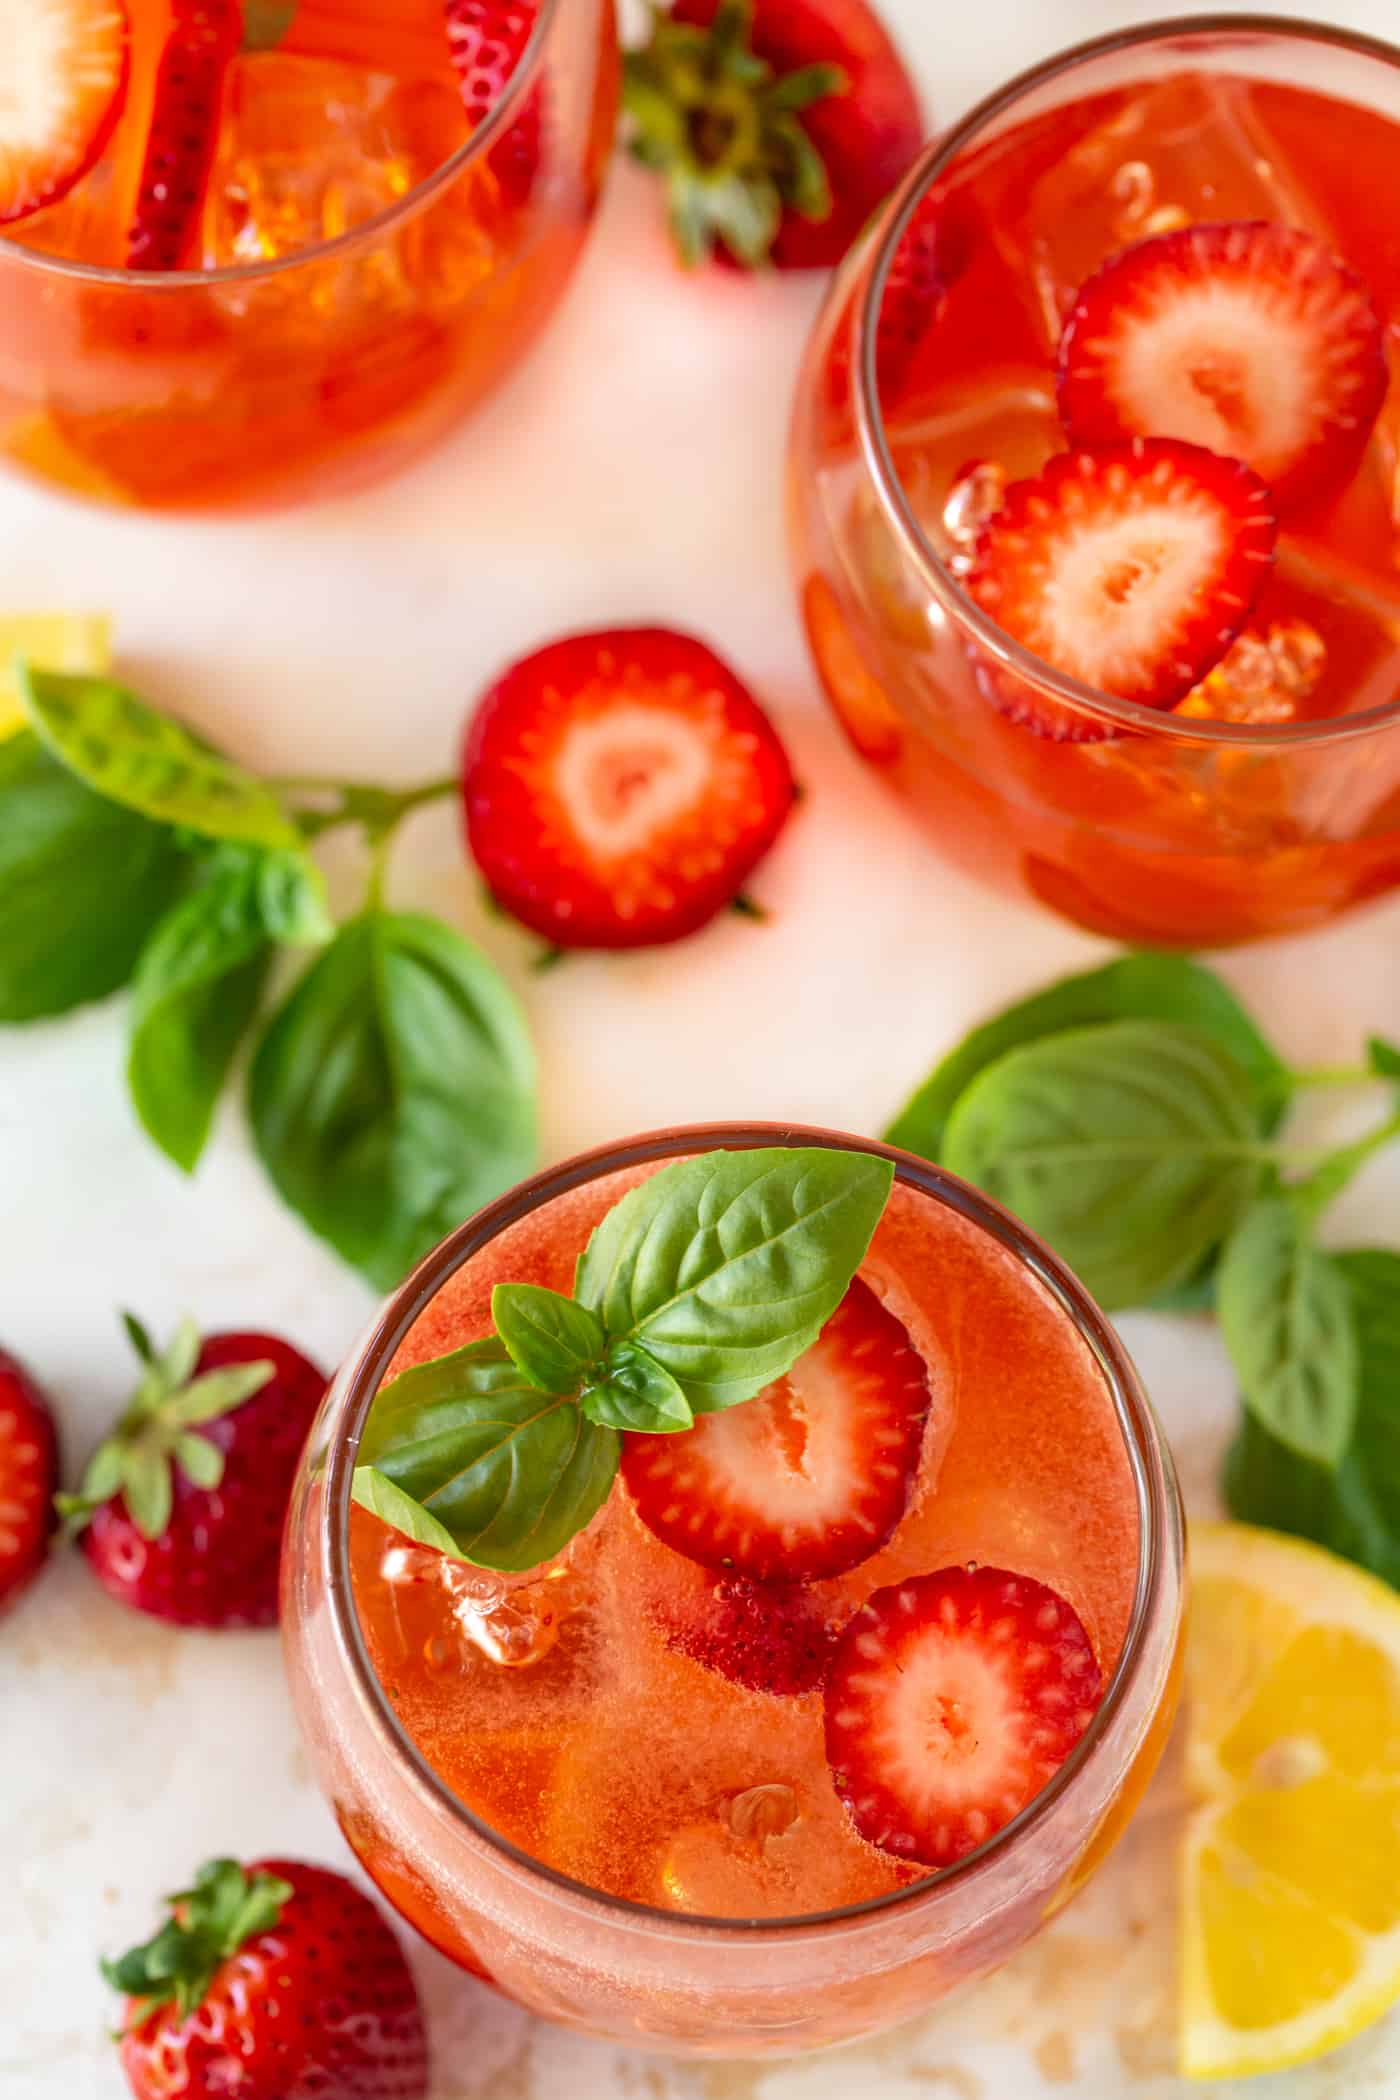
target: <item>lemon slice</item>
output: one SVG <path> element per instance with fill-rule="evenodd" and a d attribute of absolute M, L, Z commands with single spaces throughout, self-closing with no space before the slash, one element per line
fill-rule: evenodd
<path fill-rule="evenodd" d="M 67 614 L 0 614 L 0 741 L 22 726 L 25 718 L 12 668 L 16 657 L 24 656 L 43 669 L 64 673 L 102 675 L 110 668 L 110 622 L 106 616 Z"/>
<path fill-rule="evenodd" d="M 1187 1777 L 1193 1800 L 1183 1856 L 1181 2070 L 1192 2078 L 1238 2077 L 1290 2067 L 1331 2050 L 1370 2024 L 1400 1996 L 1400 1594 L 1317 1547 L 1246 1526 L 1205 1524 L 1192 1529 L 1193 1590 L 1188 1655 Z"/>

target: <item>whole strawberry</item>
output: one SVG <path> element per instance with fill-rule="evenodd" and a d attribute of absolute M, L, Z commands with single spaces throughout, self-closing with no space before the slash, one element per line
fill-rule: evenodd
<path fill-rule="evenodd" d="M 5 1609 L 32 1580 L 46 1556 L 53 1525 L 53 1499 L 58 1477 L 58 1444 L 53 1418 L 43 1394 L 16 1360 L 0 1350 L 0 1609 Z"/>
<path fill-rule="evenodd" d="M 751 268 L 767 262 L 786 269 L 824 267 L 838 262 L 875 209 L 913 163 L 925 132 L 920 101 L 898 52 L 867 0 L 674 0 L 669 11 L 654 6 L 651 39 L 626 57 L 625 100 L 632 122 L 632 152 L 666 179 L 673 232 L 684 261 L 694 264 L 713 254 Z"/>
<path fill-rule="evenodd" d="M 57 1501 L 72 1530 L 83 1528 L 82 1548 L 102 1584 L 117 1600 L 170 1623 L 211 1629 L 265 1627 L 276 1624 L 281 1533 L 299 1457 L 326 1386 L 325 1375 L 297 1350 L 279 1339 L 256 1333 L 226 1333 L 202 1339 L 192 1323 L 183 1323 L 166 1349 L 158 1355 L 143 1328 L 128 1316 L 127 1328 L 144 1366 L 135 1394 L 115 1430 L 90 1460 L 80 1493 Z"/>
<path fill-rule="evenodd" d="M 136 2100 L 140 2100 L 422 2100 L 428 2084 L 427 2044 L 415 1984 L 396 1939 L 372 1903 L 342 1876 L 313 1866 L 273 1858 L 247 1867 L 220 1859 L 201 1867 L 192 1888 L 169 1899 L 173 1915 L 151 1941 L 102 1966 L 104 1977 L 128 1997 L 120 2044 L 122 2063 Z"/>

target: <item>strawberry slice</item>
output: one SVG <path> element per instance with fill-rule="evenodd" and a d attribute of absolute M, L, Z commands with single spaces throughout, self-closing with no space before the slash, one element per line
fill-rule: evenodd
<path fill-rule="evenodd" d="M 129 21 L 122 0 L 0 0 L 0 51 L 8 90 L 0 107 L 0 224 L 16 221 L 64 196 L 100 157 L 120 113 L 127 85 L 129 58 Z"/>
<path fill-rule="evenodd" d="M 949 1865 L 972 1851 L 1019 1813 L 1057 1771 L 1088 1725 L 1101 1695 L 1101 1673 L 1084 1628 L 1069 1605 L 1045 1585 L 1002 1569 L 971 1566 L 946 1568 L 877 1591 L 848 1625 L 830 1666 L 825 1693 L 826 1751 L 833 1779 L 860 1834 L 880 1849 L 934 1868 Z"/>
<path fill-rule="evenodd" d="M 904 1512 L 918 1467 L 930 1398 L 927 1369 L 902 1324 L 863 1281 L 856 1279 L 818 1339 L 787 1375 L 745 1404 L 701 1417 L 693 1429 L 672 1436 L 628 1435 L 621 1470 L 639 1517 L 662 1541 L 695 1562 L 769 1581 L 791 1582 L 841 1575 L 869 1557 L 891 1536 Z"/>
<path fill-rule="evenodd" d="M 446 0 L 445 14 L 450 54 L 461 88 L 463 102 L 473 129 L 485 120 L 502 97 L 530 42 L 538 17 L 538 0 Z M 536 88 L 487 158 L 507 204 L 518 205 L 528 201 L 541 166 L 543 134 L 543 89 Z"/>
<path fill-rule="evenodd" d="M 15 1360 L 0 1350 L 0 1609 L 9 1604 L 36 1574 L 45 1557 L 54 1523 L 53 1497 L 58 1485 L 58 1449 L 53 1417 L 39 1389 Z"/>
<path fill-rule="evenodd" d="M 791 768 L 774 728 L 736 676 L 701 642 L 657 628 L 583 634 L 556 642 L 514 665 L 481 702 L 468 731 L 463 770 L 468 840 L 488 887 L 502 908 L 560 947 L 624 948 L 674 941 L 696 931 L 729 902 L 781 831 L 795 797 Z"/>
<path fill-rule="evenodd" d="M 128 246 L 127 264 L 135 270 L 164 271 L 198 268 L 201 262 L 201 222 L 204 200 L 217 143 L 227 72 L 242 42 L 243 22 L 240 0 L 174 0 L 174 22 L 159 60 L 154 106 Z"/>
<path fill-rule="evenodd" d="M 1278 508 L 1286 512 L 1335 489 L 1356 467 L 1389 384 L 1382 329 L 1365 283 L 1313 234 L 1265 220 L 1202 223 L 1142 241 L 1111 257 L 1082 287 L 1064 330 L 1059 351 L 1059 408 L 1072 442 L 1097 446 L 1138 435 L 1179 438 L 1244 460 L 1272 486 Z"/>
<path fill-rule="evenodd" d="M 1057 455 L 1037 477 L 1014 483 L 978 538 L 964 587 L 1006 632 L 1054 667 L 1103 692 L 1154 707 L 1167 707 L 1183 697 L 1223 655 L 1245 622 L 1272 561 L 1276 529 L 1269 491 L 1250 467 L 1192 446 L 1167 440 L 1136 440 L 1127 446 Z M 1008 713 L 1035 713 L 1030 687 L 1006 674 L 993 674 Z M 1074 734 L 1057 720 L 1045 724 L 1049 734 Z"/>
<path fill-rule="evenodd" d="M 692 1618 L 667 1630 L 667 1646 L 747 1689 L 785 1697 L 807 1693 L 821 1686 L 831 1649 L 832 1634 L 827 1615 L 804 1584 L 792 1582 L 759 1583 L 740 1575 L 726 1575 L 713 1582 L 703 1604 Z"/>

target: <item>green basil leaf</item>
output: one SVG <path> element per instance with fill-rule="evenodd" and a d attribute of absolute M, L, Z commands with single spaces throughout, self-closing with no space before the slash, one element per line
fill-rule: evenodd
<path fill-rule="evenodd" d="M 168 831 L 92 793 L 49 755 L 30 732 L 20 731 L 0 742 L 0 1023 L 22 1022 L 62 1013 L 82 1003 L 106 997 L 127 982 L 151 930 L 176 900 L 189 867 Z"/>
<path fill-rule="evenodd" d="M 295 852 L 224 843 L 215 848 L 210 863 L 211 884 L 223 898 L 223 911 L 231 927 L 255 922 L 270 939 L 288 945 L 324 945 L 335 936 L 336 927 L 329 910 L 324 876 L 303 848 Z"/>
<path fill-rule="evenodd" d="M 616 1432 L 587 1421 L 573 1400 L 542 1392 L 526 1380 L 501 1342 L 494 1337 L 407 1371 L 384 1388 L 374 1402 L 362 1436 L 353 1486 L 355 1499 L 410 1536 L 475 1564 L 512 1572 L 529 1569 L 557 1554 L 605 1502 L 617 1470 L 621 1446 Z"/>
<path fill-rule="evenodd" d="M 1246 1073 L 1262 1134 L 1278 1126 L 1293 1088 L 1289 1071 L 1224 982 L 1210 970 L 1184 956 L 1144 952 L 1131 954 L 1095 971 L 1069 977 L 1006 1009 L 972 1033 L 938 1065 L 886 1133 L 887 1142 L 935 1161 L 943 1160 L 947 1123 L 959 1098 L 982 1071 L 1009 1051 L 1066 1031 L 1127 1019 L 1193 1026 L 1214 1038 Z"/>
<path fill-rule="evenodd" d="M 255 1055 L 249 1078 L 249 1111 L 257 1149 L 276 1187 L 307 1223 L 380 1288 L 390 1289 L 440 1238 L 529 1170 L 534 1150 L 533 1059 L 523 1018 L 509 989 L 489 962 L 464 939 L 437 920 L 414 914 L 369 911 L 343 928 L 272 1018 Z"/>
<path fill-rule="evenodd" d="M 599 1224 L 578 1264 L 576 1295 L 599 1314 L 613 1341 L 636 1340 L 677 1380 L 694 1412 L 708 1412 L 747 1400 L 787 1371 L 816 1338 L 850 1286 L 885 1207 L 893 1179 L 892 1163 L 869 1154 L 822 1148 L 764 1148 L 737 1152 L 716 1151 L 663 1168 L 627 1193 Z"/>
<path fill-rule="evenodd" d="M 1360 1371 L 1355 1315 L 1346 1279 L 1332 1258 L 1315 1245 L 1308 1220 L 1283 1196 L 1257 1203 L 1225 1244 L 1218 1276 L 1218 1310 L 1223 1335 L 1249 1411 L 1280 1441 L 1322 1466 L 1336 1467 L 1350 1440 L 1358 1407 Z"/>
<path fill-rule="evenodd" d="M 243 0 L 243 31 L 242 48 L 246 51 L 262 51 L 276 48 L 288 34 L 296 18 L 299 0 Z"/>
<path fill-rule="evenodd" d="M 140 958 L 133 987 L 127 1067 L 128 1088 L 141 1123 L 154 1142 L 184 1171 L 192 1172 L 207 1142 L 217 1102 L 239 1044 L 257 1011 L 274 949 L 256 924 L 237 933 L 223 924 L 215 889 L 198 889 L 163 920 Z"/>
<path fill-rule="evenodd" d="M 18 672 L 21 692 L 32 727 L 62 765 L 99 794 L 160 823 L 180 826 L 204 836 L 296 851 L 301 845 L 300 833 L 267 785 L 224 757 L 175 720 L 160 713 L 115 682 L 97 677 L 51 673 L 24 664 Z"/>
<path fill-rule="evenodd" d="M 1377 1076 L 1389 1079 L 1400 1079 L 1400 1047 L 1377 1035 L 1373 1035 L 1368 1039 L 1367 1050 L 1369 1067 Z"/>
<path fill-rule="evenodd" d="M 547 1392 L 576 1395 L 592 1369 L 598 1364 L 607 1349 L 607 1336 L 598 1316 L 573 1300 L 543 1287 L 507 1283 L 495 1286 L 492 1297 L 492 1323 L 515 1364 L 531 1384 Z"/>
<path fill-rule="evenodd" d="M 1400 1255 L 1388 1250 L 1349 1250 L 1332 1257 L 1351 1294 L 1360 1365 L 1357 1415 L 1351 1441 L 1335 1470 L 1314 1463 L 1274 1436 L 1253 1414 L 1246 1412 L 1226 1460 L 1223 1485 L 1229 1510 L 1240 1519 L 1312 1539 L 1400 1588 Z"/>
<path fill-rule="evenodd" d="M 1126 1021 L 1064 1032 L 1008 1053 L 984 1069 L 955 1103 L 941 1148 L 945 1165 L 1005 1204 L 1047 1240 L 1107 1310 L 1142 1304 L 1192 1277 L 1243 1215 L 1260 1185 L 1259 1130 L 1250 1080 L 1230 1054 L 1200 1029 L 1175 1024 Z"/>
<path fill-rule="evenodd" d="M 693 1427 L 693 1412 L 678 1381 L 646 1350 L 634 1342 L 620 1342 L 609 1351 L 604 1378 L 585 1392 L 580 1405 L 589 1420 L 620 1430 L 655 1434 L 676 1433 Z"/>

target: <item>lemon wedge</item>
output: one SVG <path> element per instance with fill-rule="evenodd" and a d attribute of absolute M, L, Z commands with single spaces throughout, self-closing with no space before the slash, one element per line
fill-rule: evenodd
<path fill-rule="evenodd" d="M 1282 2069 L 1327 2053 L 1366 2027 L 1400 1997 L 1400 1594 L 1317 1547 L 1248 1526 L 1193 1526 L 1191 1618 L 1187 1662 L 1187 1777 L 1192 1799 L 1182 1866 L 1181 2068 L 1192 2079 L 1238 2077 Z"/>
<path fill-rule="evenodd" d="M 55 614 L 0 615 L 0 741 L 23 725 L 24 713 L 15 681 L 13 668 L 15 657 L 24 656 L 43 669 L 64 673 L 102 675 L 110 669 L 110 621 L 103 615 Z"/>

